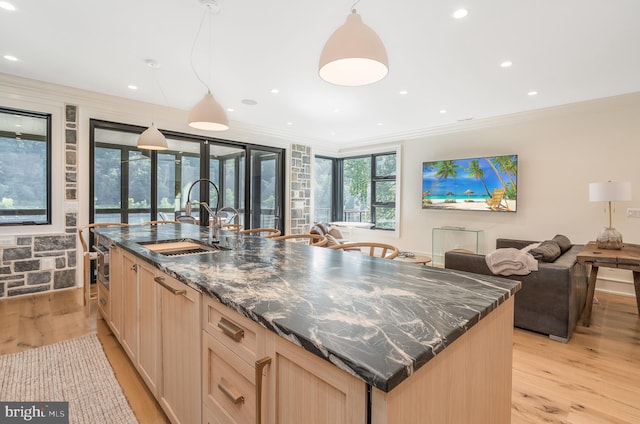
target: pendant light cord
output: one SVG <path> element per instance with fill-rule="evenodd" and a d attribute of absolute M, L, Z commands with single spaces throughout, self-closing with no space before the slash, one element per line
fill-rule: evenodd
<path fill-rule="evenodd" d="M 354 14 L 355 12 L 355 6 L 362 0 L 357 0 L 352 4 L 351 9 L 351 10 Z"/>
<path fill-rule="evenodd" d="M 192 45 L 190 57 L 190 63 L 192 70 L 196 76 L 199 81 L 204 85 L 208 92 L 211 92 L 210 88 L 206 82 L 200 77 L 195 67 L 193 62 L 195 47 L 201 31 L 205 17 L 209 8 L 205 6 L 205 10 L 202 15 L 194 41 Z M 209 52 L 209 68 L 211 71 L 211 52 Z M 211 33 L 211 27 L 210 30 Z"/>

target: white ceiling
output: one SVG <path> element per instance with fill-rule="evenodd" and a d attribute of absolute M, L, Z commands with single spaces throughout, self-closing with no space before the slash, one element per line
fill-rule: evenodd
<path fill-rule="evenodd" d="M 416 135 L 463 120 L 491 117 L 608 96 L 640 91 L 640 0 L 417 0 L 405 1 L 361 0 L 356 7 L 366 24 L 374 28 L 386 45 L 390 62 L 390 73 L 383 81 L 366 87 L 337 87 L 320 80 L 317 73 L 319 54 L 326 40 L 348 15 L 352 0 L 218 0 L 221 11 L 207 20 L 195 46 L 197 30 L 205 9 L 198 0 L 9 0 L 17 11 L 0 10 L 0 56 L 11 54 L 19 59 L 16 63 L 0 58 L 0 72 L 188 110 L 207 92 L 191 70 L 190 53 L 194 45 L 194 66 L 223 106 L 235 110 L 228 113 L 231 123 L 283 135 L 299 142 L 320 142 L 341 145 Z M 459 6 L 469 9 L 469 16 L 457 21 L 450 16 Z M 154 70 L 145 65 L 145 59 L 155 59 L 162 67 Z M 511 60 L 514 66 L 503 70 L 499 63 Z M 210 27 L 213 56 L 207 54 Z M 257 106 L 243 105 L 242 99 L 256 100 Z M 138 90 L 127 89 L 128 84 L 138 85 Z M 538 96 L 526 95 L 534 89 Z"/>

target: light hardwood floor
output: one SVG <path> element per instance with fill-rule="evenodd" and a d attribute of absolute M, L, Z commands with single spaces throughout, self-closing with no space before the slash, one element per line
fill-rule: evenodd
<path fill-rule="evenodd" d="M 598 292 L 596 296 L 600 302 L 593 307 L 592 325 L 587 328 L 579 325 L 569 343 L 565 344 L 552 341 L 544 336 L 518 329 L 514 331 L 512 409 L 512 424 L 549 423 L 582 424 L 601 423 L 640 424 L 640 322 L 634 298 L 614 295 Z M 141 423 L 167 423 L 167 419 L 103 321 L 97 320 L 94 312 L 87 319 L 82 309 L 82 290 L 70 290 L 62 292 L 0 300 L 0 354 L 15 352 L 72 338 L 93 331 L 97 332 L 124 392 Z"/>

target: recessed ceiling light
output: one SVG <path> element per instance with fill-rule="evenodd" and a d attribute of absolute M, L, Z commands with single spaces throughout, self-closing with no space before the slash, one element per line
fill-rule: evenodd
<path fill-rule="evenodd" d="M 535 96 L 539 93 L 536 91 L 531 91 L 526 94 L 529 96 Z"/>
<path fill-rule="evenodd" d="M 233 112 L 236 110 L 232 108 L 230 108 L 225 109 L 229 112 Z"/>
<path fill-rule="evenodd" d="M 443 109 L 438 112 L 441 114 L 446 114 L 447 112 L 447 110 Z"/>
<path fill-rule="evenodd" d="M 338 134 L 334 131 L 332 131 L 329 133 L 333 136 L 336 136 Z"/>
<path fill-rule="evenodd" d="M 455 11 L 452 16 L 456 19 L 460 19 L 466 17 L 468 14 L 468 10 L 462 8 Z"/>
<path fill-rule="evenodd" d="M 131 84 L 130 83 L 127 87 L 132 90 L 136 90 L 139 88 L 135 85 Z"/>
<path fill-rule="evenodd" d="M 252 106 L 257 105 L 258 102 L 256 100 L 250 99 L 245 99 L 241 100 L 241 103 Z"/>
<path fill-rule="evenodd" d="M 340 108 L 336 108 L 332 111 L 335 113 L 339 113 L 341 110 Z"/>
<path fill-rule="evenodd" d="M 15 11 L 16 9 L 14 5 L 6 1 L 0 1 L 0 8 L 10 11 Z"/>
<path fill-rule="evenodd" d="M 507 68 L 512 66 L 514 64 L 510 61 L 506 60 L 507 61 L 504 61 L 499 65 L 503 68 Z"/>
<path fill-rule="evenodd" d="M 403 90 L 399 91 L 400 96 L 401 95 L 405 95 L 408 94 L 408 90 Z"/>
<path fill-rule="evenodd" d="M 18 58 L 14 56 L 10 55 L 4 55 L 3 58 L 9 61 L 18 61 Z"/>
<path fill-rule="evenodd" d="M 280 91 L 276 88 L 275 88 L 271 90 L 271 93 L 276 94 L 280 93 L 278 92 Z"/>
<path fill-rule="evenodd" d="M 153 69 L 157 69 L 161 67 L 161 64 L 155 60 L 153 59 L 145 59 L 145 62 L 148 67 Z"/>
<path fill-rule="evenodd" d="M 383 126 L 383 123 L 381 122 L 379 122 L 375 125 L 379 126 Z"/>
<path fill-rule="evenodd" d="M 287 122 L 287 126 L 293 126 L 293 122 Z"/>

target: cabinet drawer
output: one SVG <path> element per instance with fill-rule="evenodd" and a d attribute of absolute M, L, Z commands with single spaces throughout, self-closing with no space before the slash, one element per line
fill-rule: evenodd
<path fill-rule="evenodd" d="M 108 290 L 100 283 L 96 283 L 98 287 L 98 308 L 101 315 L 106 322 L 110 321 L 110 314 L 111 310 L 110 299 L 110 294 Z"/>
<path fill-rule="evenodd" d="M 226 423 L 229 418 L 235 423 L 250 423 L 255 422 L 255 372 L 253 367 L 241 359 L 215 338 L 203 331 L 203 365 L 205 372 L 205 377 L 203 381 L 203 403 L 214 412 L 222 410 L 226 412 L 219 417 L 219 422 Z"/>
<path fill-rule="evenodd" d="M 258 347 L 264 336 L 264 329 L 254 322 L 214 300 L 210 298 L 202 298 L 205 299 L 203 307 L 203 329 L 221 343 L 234 352 L 249 364 L 254 364 L 258 357 L 263 352 L 258 352 Z"/>

